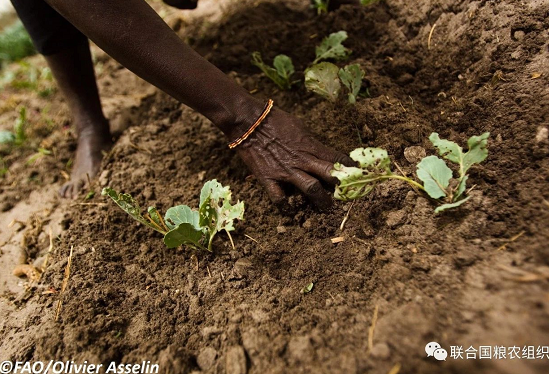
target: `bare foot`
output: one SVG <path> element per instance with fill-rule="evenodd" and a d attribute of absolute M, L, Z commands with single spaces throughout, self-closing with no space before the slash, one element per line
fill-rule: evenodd
<path fill-rule="evenodd" d="M 106 134 L 93 128 L 89 128 L 82 131 L 79 136 L 77 149 L 70 180 L 63 185 L 59 191 L 61 197 L 67 198 L 76 199 L 81 190 L 88 185 L 88 181 L 94 178 L 99 171 L 104 152 L 108 151 L 112 146 L 112 140 L 110 134 Z"/>

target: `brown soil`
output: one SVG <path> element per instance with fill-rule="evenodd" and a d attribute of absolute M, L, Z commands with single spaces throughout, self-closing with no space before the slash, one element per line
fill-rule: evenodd
<path fill-rule="evenodd" d="M 1 359 L 52 359 L 94 363 L 156 361 L 165 372 L 250 373 L 386 373 L 401 366 L 399 373 L 547 373 L 549 360 L 437 360 L 425 357 L 424 345 L 435 340 L 450 352 L 450 346 L 548 346 L 549 271 L 549 193 L 546 188 L 549 177 L 549 63 L 549 4 L 545 1 L 383 1 L 367 7 L 344 7 L 330 15 L 316 16 L 300 1 L 246 3 L 230 7 L 220 24 L 175 22 L 185 38 L 211 61 L 260 98 L 272 97 L 279 106 L 303 118 L 324 143 L 347 152 L 362 145 L 385 147 L 404 172 L 411 175 L 415 168 L 404 156 L 404 148 L 422 145 L 430 155 L 435 153 L 427 138 L 432 131 L 464 144 L 468 137 L 490 130 L 489 159 L 471 170 L 472 199 L 457 210 L 434 216 L 434 203 L 399 182 L 387 183 L 353 206 L 343 232 L 338 229 L 351 204 L 338 203 L 329 213 L 318 213 L 298 195 L 290 197 L 291 214 L 279 214 L 240 160 L 226 146 L 226 140 L 207 120 L 160 92 L 141 100 L 133 116 L 142 124 L 125 130 L 110 155 L 95 191 L 106 185 L 132 194 L 139 201 L 163 209 L 181 203 L 196 206 L 202 182 L 215 178 L 231 187 L 236 198 L 246 201 L 246 221 L 238 224 L 233 251 L 225 235 L 215 241 L 215 254 L 197 253 L 198 263 L 190 250 L 166 250 L 158 234 L 136 223 L 98 193 L 90 202 L 98 205 L 66 205 L 65 230 L 41 282 L 22 296 L 12 292 L 3 300 L 12 308 L 1 326 Z M 354 52 L 347 63 L 359 63 L 366 72 L 366 84 L 372 97 L 360 99 L 356 106 L 328 103 L 299 87 L 290 92 L 280 92 L 249 63 L 251 53 L 259 49 L 267 62 L 280 52 L 292 57 L 298 71 L 303 71 L 314 55 L 314 48 L 325 35 L 345 29 L 350 37 L 344 44 Z M 70 278 L 58 320 L 54 321 L 58 295 L 42 295 L 42 288 L 60 290 L 70 248 L 74 249 Z M 313 292 L 303 295 L 299 290 L 314 281 Z M 376 308 L 379 314 L 371 337 L 369 331 Z M 329 239 L 341 235 L 347 240 L 333 245 Z"/>

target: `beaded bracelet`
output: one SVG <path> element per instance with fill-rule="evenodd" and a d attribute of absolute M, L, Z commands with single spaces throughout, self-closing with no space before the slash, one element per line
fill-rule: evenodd
<path fill-rule="evenodd" d="M 262 122 L 267 116 L 270 112 L 273 106 L 274 102 L 272 99 L 269 99 L 262 114 L 261 115 L 251 127 L 241 136 L 229 144 L 228 147 L 231 149 L 235 148 L 248 138 L 253 132 Z"/>

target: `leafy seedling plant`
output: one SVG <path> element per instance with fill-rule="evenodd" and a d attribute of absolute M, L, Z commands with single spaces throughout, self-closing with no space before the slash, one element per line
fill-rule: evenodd
<path fill-rule="evenodd" d="M 0 132 L 0 145 L 15 146 L 19 146 L 23 145 L 27 138 L 26 129 L 28 125 L 27 117 L 26 112 L 26 108 L 22 107 L 19 112 L 19 115 L 15 122 L 13 131 L 4 130 Z"/>
<path fill-rule="evenodd" d="M 337 31 L 339 32 L 332 33 L 328 36 L 323 39 L 320 45 L 315 48 L 316 57 L 312 64 L 312 66 L 322 61 L 329 60 L 341 61 L 347 59 L 352 52 L 342 44 L 348 37 L 347 31 Z"/>
<path fill-rule="evenodd" d="M 368 195 L 378 183 L 390 179 L 397 179 L 405 181 L 414 187 L 425 192 L 432 198 L 443 203 L 435 209 L 435 214 L 448 209 L 457 207 L 469 200 L 470 196 L 464 197 L 468 177 L 467 173 L 472 165 L 480 163 L 485 160 L 488 154 L 487 146 L 488 132 L 478 136 L 472 136 L 468 141 L 468 151 L 464 152 L 461 146 L 449 140 L 441 139 L 437 133 L 432 133 L 429 138 L 443 158 L 458 165 L 458 177 L 453 179 L 453 172 L 442 159 L 434 155 L 423 158 L 416 166 L 416 172 L 423 185 L 410 178 L 395 174 L 391 170 L 391 162 L 386 150 L 378 148 L 358 148 L 350 153 L 350 157 L 359 164 L 359 167 L 348 167 L 338 163 L 334 165 L 331 175 L 339 179 L 340 183 L 336 188 L 334 195 L 336 199 L 345 201 L 352 200 Z"/>
<path fill-rule="evenodd" d="M 333 60 L 338 61 L 345 60 L 352 52 L 342 44 L 348 37 L 346 31 L 341 31 L 331 34 L 322 41 L 320 45 L 316 47 L 316 58 L 310 67 L 305 70 L 305 85 L 306 89 L 319 95 L 330 101 L 334 102 L 338 99 L 341 89 L 342 84 L 348 89 L 348 100 L 350 104 L 355 104 L 361 88 L 363 79 L 365 74 L 358 64 L 348 65 L 340 69 L 334 63 L 323 61 L 326 60 Z"/>
<path fill-rule="evenodd" d="M 141 223 L 164 235 L 164 243 L 169 248 L 174 248 L 183 245 L 196 249 L 212 250 L 212 243 L 216 234 L 223 230 L 226 231 L 234 247 L 230 232 L 234 230 L 234 220 L 243 220 L 244 208 L 244 202 L 238 202 L 231 206 L 231 192 L 229 186 L 223 186 L 214 179 L 205 183 L 200 194 L 200 202 L 198 212 L 185 205 L 174 206 L 168 209 L 163 219 L 159 211 L 154 207 L 149 207 L 146 214 L 142 215 L 140 207 L 129 194 L 119 193 L 111 188 L 103 188 L 102 195 L 108 196 L 123 210 L 136 220 Z"/>
<path fill-rule="evenodd" d="M 264 63 L 260 52 L 257 51 L 252 53 L 252 64 L 260 68 L 263 73 L 283 90 L 289 90 L 293 84 L 297 83 L 299 81 L 292 81 L 291 78 L 295 71 L 291 58 L 283 54 L 278 55 L 274 58 L 273 63 L 274 68 Z"/>
<path fill-rule="evenodd" d="M 354 64 L 348 65 L 340 69 L 335 64 L 328 62 L 322 62 L 308 68 L 305 73 L 305 85 L 306 89 L 319 95 L 332 102 L 336 102 L 340 94 L 342 83 L 347 88 L 348 94 L 348 102 L 354 105 L 361 89 L 363 79 L 365 74 L 358 64 Z"/>

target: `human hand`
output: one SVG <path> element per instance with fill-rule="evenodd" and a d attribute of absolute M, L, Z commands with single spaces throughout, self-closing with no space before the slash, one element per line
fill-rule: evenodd
<path fill-rule="evenodd" d="M 285 195 L 279 183 L 289 183 L 294 185 L 302 192 L 317 206 L 321 209 L 326 209 L 330 207 L 333 201 L 331 195 L 323 186 L 319 179 L 331 185 L 335 185 L 338 180 L 330 175 L 334 163 L 338 162 L 350 166 L 355 165 L 354 161 L 344 154 L 326 147 L 312 136 L 299 119 L 281 110 L 273 108 L 269 115 L 253 133 L 242 143 L 236 149 L 239 155 L 255 175 L 263 186 L 274 203 L 280 206 L 285 200 Z"/>

